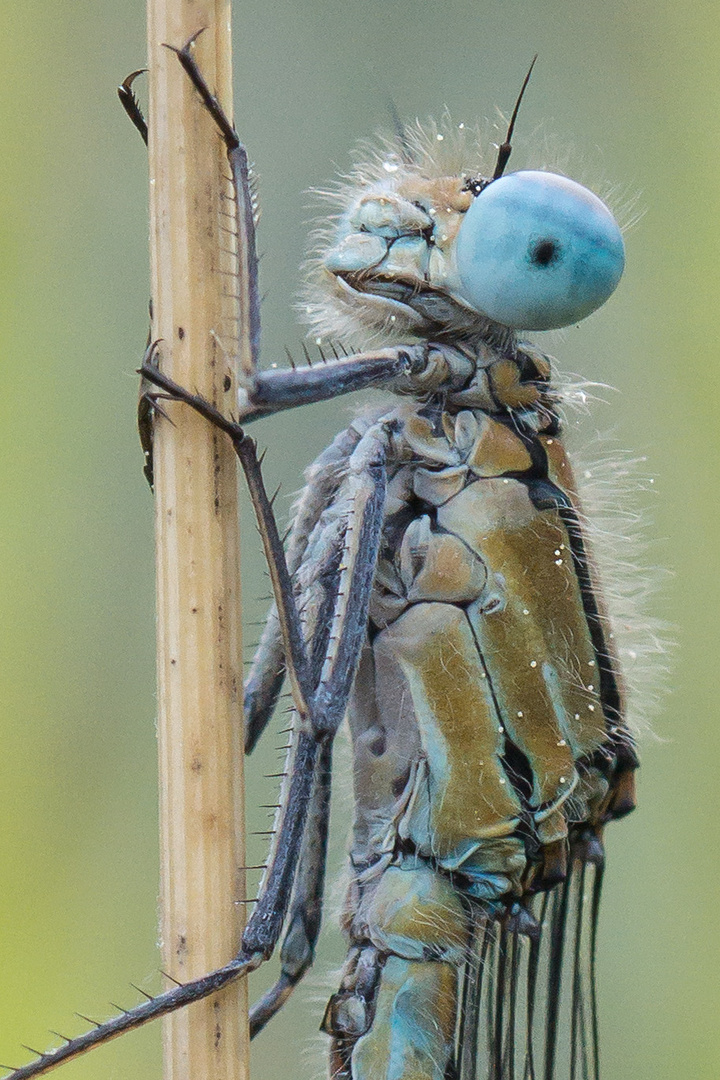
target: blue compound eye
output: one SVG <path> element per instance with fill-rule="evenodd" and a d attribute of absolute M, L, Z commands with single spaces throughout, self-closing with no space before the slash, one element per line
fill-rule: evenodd
<path fill-rule="evenodd" d="M 579 321 L 601 306 L 615 290 L 624 269 L 624 246 L 620 229 L 604 202 L 580 184 L 559 175 L 536 171 L 519 171 L 492 182 L 474 199 L 460 228 L 456 243 L 457 266 L 463 297 L 479 312 L 510 328 L 529 330 L 555 329 Z"/>

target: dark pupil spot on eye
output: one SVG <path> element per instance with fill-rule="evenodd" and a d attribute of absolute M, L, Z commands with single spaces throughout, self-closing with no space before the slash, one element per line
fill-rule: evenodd
<path fill-rule="evenodd" d="M 544 239 L 537 242 L 530 251 L 530 256 L 531 260 L 535 265 L 546 266 L 557 260 L 560 254 L 560 248 L 558 242 L 552 239 Z"/>

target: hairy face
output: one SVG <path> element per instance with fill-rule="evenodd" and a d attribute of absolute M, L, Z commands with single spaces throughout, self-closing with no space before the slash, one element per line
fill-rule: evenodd
<path fill-rule="evenodd" d="M 363 308 L 374 322 L 381 318 L 399 322 L 418 332 L 428 329 L 469 330 L 482 319 L 459 295 L 459 282 L 455 257 L 455 242 L 463 219 L 473 200 L 464 177 L 444 177 L 432 179 L 410 176 L 373 184 L 360 194 L 341 217 L 334 243 L 323 256 L 322 267 L 339 292 L 344 292 Z"/>
<path fill-rule="evenodd" d="M 492 174 L 492 167 L 482 153 L 482 144 L 491 141 L 475 127 L 453 123 L 447 114 L 440 121 L 406 126 L 401 141 L 397 137 L 360 144 L 353 169 L 328 190 L 318 193 L 331 208 L 317 223 L 300 312 L 316 337 L 339 340 L 358 348 L 455 335 L 481 336 L 489 323 L 457 293 L 458 278 L 455 262 L 455 239 L 474 197 L 466 187 L 468 177 Z"/>

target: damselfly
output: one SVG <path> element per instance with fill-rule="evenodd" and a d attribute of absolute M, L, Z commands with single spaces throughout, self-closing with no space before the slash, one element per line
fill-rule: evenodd
<path fill-rule="evenodd" d="M 238 957 L 203 979 L 176 987 L 11 1074 L 14 1080 L 39 1074 L 102 1040 L 200 998 L 259 966 L 280 943 L 280 980 L 251 1010 L 253 1035 L 278 1011 L 313 962 L 323 898 L 334 735 L 347 716 L 352 741 L 355 809 L 344 925 L 349 947 L 340 987 L 328 1003 L 321 1026 L 330 1038 L 330 1075 L 338 1080 L 550 1080 L 561 1077 L 598 1080 L 599 1062 L 595 991 L 595 943 L 604 859 L 603 828 L 634 808 L 635 745 L 625 717 L 622 677 L 573 473 L 563 445 L 563 397 L 549 358 L 519 335 L 521 331 L 562 327 L 585 317 L 613 293 L 625 264 L 621 232 L 606 206 L 591 192 L 563 176 L 533 170 L 504 174 L 521 94 L 493 169 L 484 172 L 473 133 L 460 126 L 402 129 L 339 190 L 339 213 L 328 228 L 308 286 L 306 310 L 320 341 L 353 340 L 365 350 L 348 354 L 339 344 L 314 367 L 257 370 L 259 320 L 254 225 L 246 152 L 195 63 L 191 42 L 177 53 L 226 143 L 236 192 L 240 289 L 253 366 L 238 403 L 240 423 L 372 385 L 389 392 L 382 402 L 362 411 L 310 468 L 284 548 L 265 489 L 254 444 L 239 426 L 162 374 L 152 347 L 141 373 L 161 393 L 186 402 L 228 434 L 246 471 L 276 596 L 246 686 L 246 751 L 251 753 L 273 714 L 286 676 L 295 699 L 288 765 L 268 866 Z"/>

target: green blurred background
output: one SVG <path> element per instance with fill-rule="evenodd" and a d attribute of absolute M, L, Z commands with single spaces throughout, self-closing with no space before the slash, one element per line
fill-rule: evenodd
<path fill-rule="evenodd" d="M 601 1001 L 605 1080 L 714 1080 L 720 1073 L 717 797 L 720 736 L 717 720 L 716 363 L 714 353 L 719 235 L 720 25 L 715 4 L 499 0 L 255 3 L 235 3 L 236 118 L 261 174 L 265 360 L 276 360 L 301 337 L 287 299 L 295 293 L 310 213 L 306 188 L 324 184 L 345 164 L 354 141 L 385 124 L 388 91 L 404 117 L 437 115 L 446 104 L 455 119 L 469 121 L 509 109 L 533 51 L 541 55 L 521 118 L 514 167 L 534 164 L 528 147 L 553 135 L 583 181 L 639 193 L 645 216 L 628 236 L 628 271 L 617 296 L 588 323 L 544 344 L 570 369 L 620 388 L 587 424 L 588 437 L 611 428 L 619 446 L 648 456 L 647 471 L 657 478 L 651 506 L 652 561 L 671 568 L 654 611 L 677 626 L 670 694 L 654 726 L 661 740 L 646 740 L 638 813 L 611 831 L 608 884 L 601 930 Z M 21 1042 L 44 1048 L 50 1027 L 72 1033 L 81 1027 L 72 1010 L 106 1016 L 110 998 L 126 1005 L 138 999 L 128 982 L 155 987 L 157 878 L 152 501 L 143 479 L 134 425 L 135 376 L 147 327 L 146 172 L 144 149 L 116 105 L 114 85 L 145 58 L 142 0 L 36 0 L 3 4 L 0 127 L 0 333 L 2 344 L 0 519 L 0 1061 L 16 1065 L 27 1058 Z M 319 1068 L 317 1029 L 328 979 L 319 972 L 258 1044 L 254 1075 L 269 1080 L 316 1076 Z M 345 402 L 257 427 L 269 447 L 268 473 L 291 493 L 307 463 L 345 420 Z M 156 1024 L 64 1069 L 62 1077 L 160 1080 L 159 1031 Z M 247 527 L 244 555 L 248 619 L 257 619 L 266 587 L 254 532 Z M 270 801 L 262 773 L 276 771 L 269 751 L 250 787 L 251 828 L 264 828 L 260 803 Z M 328 919 L 328 963 L 337 965 L 343 951 Z M 345 823 L 335 829 L 334 866 L 341 864 Z M 256 841 L 249 862 L 263 861 Z"/>

